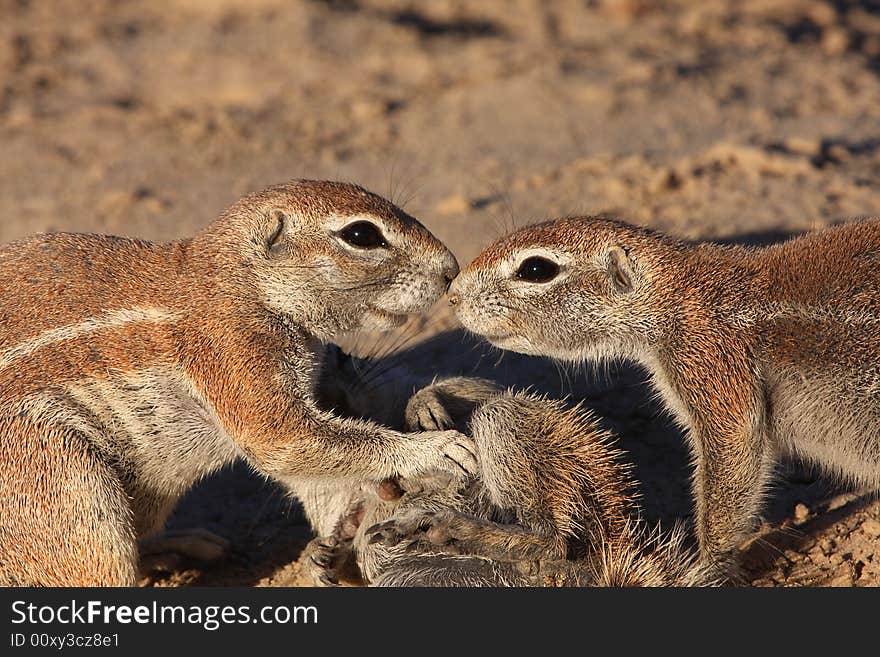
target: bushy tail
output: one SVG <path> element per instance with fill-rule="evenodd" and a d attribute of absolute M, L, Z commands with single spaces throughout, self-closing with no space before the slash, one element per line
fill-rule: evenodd
<path fill-rule="evenodd" d="M 670 533 L 662 532 L 659 528 L 651 529 L 641 521 L 632 519 L 627 521 L 626 530 L 615 539 L 601 542 L 590 561 L 592 585 L 611 587 L 676 587 L 719 586 L 724 583 L 717 570 L 701 563 L 696 552 L 686 544 L 687 532 L 681 524 L 676 525 Z"/>

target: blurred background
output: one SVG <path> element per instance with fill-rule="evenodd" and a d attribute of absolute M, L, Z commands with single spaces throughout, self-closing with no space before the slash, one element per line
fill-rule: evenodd
<path fill-rule="evenodd" d="M 589 0 L 585 1 L 327 0 L 0 0 L 0 242 L 38 231 L 97 231 L 161 240 L 190 235 L 243 193 L 298 176 L 353 180 L 401 204 L 450 246 L 463 264 L 510 227 L 561 214 L 604 212 L 686 237 L 765 243 L 855 216 L 880 214 L 880 2 L 851 0 Z M 623 368 L 602 375 L 563 372 L 543 361 L 512 356 L 485 358 L 477 344 L 456 362 L 463 336 L 454 333 L 428 347 L 428 362 L 587 399 L 616 431 L 635 459 L 648 519 L 670 522 L 688 516 L 687 459 L 681 440 L 643 386 L 644 374 Z M 878 505 L 835 490 L 798 465 L 789 465 L 771 504 L 766 535 L 751 552 L 751 574 L 758 584 L 880 584 Z M 309 531 L 285 495 L 239 468 L 199 487 L 173 521 L 178 526 L 204 526 L 233 539 L 234 556 L 213 570 L 196 567 L 145 580 L 154 583 L 296 583 L 296 556 Z M 455 327 L 445 308 L 419 328 L 424 336 Z"/>

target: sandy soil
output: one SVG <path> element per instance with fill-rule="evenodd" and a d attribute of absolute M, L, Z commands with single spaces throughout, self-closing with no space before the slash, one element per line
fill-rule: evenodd
<path fill-rule="evenodd" d="M 54 1 L 0 0 L 0 242 L 45 230 L 101 231 L 162 240 L 190 234 L 241 193 L 296 176 L 353 179 L 404 204 L 467 262 L 487 242 L 515 224 L 560 214 L 606 212 L 687 237 L 765 243 L 851 217 L 880 213 L 880 3 L 870 0 L 539 1 L 251 0 Z M 798 464 L 783 464 L 761 534 L 746 552 L 749 576 L 759 585 L 880 585 L 880 504 L 822 479 Z M 504 381 L 586 399 L 606 418 L 636 462 L 647 518 L 667 523 L 688 515 L 687 460 L 681 437 L 650 398 L 639 371 L 566 372 L 535 358 L 489 355 L 478 345 L 464 350 L 455 331 L 422 348 L 427 366 L 494 376 Z M 183 502 L 171 525 L 208 528 L 232 540 L 231 558 L 213 567 L 182 566 L 145 584 L 297 584 L 297 554 L 310 535 L 294 503 L 276 488 L 240 467 L 204 482 Z M 421 329 L 426 336 L 455 325 L 440 308 Z"/>

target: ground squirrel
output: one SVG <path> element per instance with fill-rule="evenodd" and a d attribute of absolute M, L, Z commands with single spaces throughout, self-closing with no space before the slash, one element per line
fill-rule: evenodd
<path fill-rule="evenodd" d="M 196 481 L 239 457 L 304 496 L 332 481 L 378 480 L 395 475 L 412 476 L 433 470 L 457 473 L 475 470 L 472 441 L 453 431 L 408 436 L 366 421 L 344 419 L 317 405 L 314 393 L 327 343 L 342 332 L 398 326 L 409 314 L 423 312 L 440 297 L 459 268 L 452 254 L 420 224 L 388 201 L 350 184 L 297 180 L 243 197 L 194 238 L 161 245 L 109 236 L 58 234 L 34 237 L 0 248 L 0 286 L 6 292 L 0 305 L 0 581 L 24 585 L 128 585 L 136 582 L 137 540 L 159 530 L 180 496 Z"/>
<path fill-rule="evenodd" d="M 331 539 L 338 550 L 353 550 L 365 581 L 380 586 L 621 586 L 707 585 L 714 583 L 707 571 L 696 563 L 696 554 L 684 545 L 681 529 L 667 535 L 649 531 L 637 517 L 628 471 L 607 432 L 600 430 L 588 412 L 534 395 L 504 391 L 489 381 L 455 376 L 432 383 L 413 395 L 405 409 L 406 424 L 414 431 L 455 427 L 474 436 L 481 475 L 464 484 L 446 481 L 441 476 L 401 480 L 404 496 L 399 500 L 380 499 L 367 488 L 352 503 Z M 333 559 L 323 564 L 330 570 Z"/>
<path fill-rule="evenodd" d="M 725 567 L 757 516 L 778 455 L 790 454 L 815 462 L 837 474 L 876 486 L 880 485 L 880 273 L 880 220 L 875 219 L 834 227 L 762 249 L 687 242 L 611 219 L 584 217 L 546 222 L 518 230 L 484 250 L 453 282 L 448 296 L 463 326 L 501 348 L 574 362 L 631 359 L 644 366 L 663 401 L 688 434 L 696 467 L 693 482 L 697 531 L 703 557 Z"/>

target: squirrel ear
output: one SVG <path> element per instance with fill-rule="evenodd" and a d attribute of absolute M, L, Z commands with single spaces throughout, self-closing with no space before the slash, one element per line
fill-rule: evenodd
<path fill-rule="evenodd" d="M 631 292 L 634 287 L 634 281 L 636 277 L 632 261 L 626 251 L 622 247 L 614 245 L 610 248 L 608 254 L 608 273 L 614 287 L 621 292 Z"/>
<path fill-rule="evenodd" d="M 268 212 L 268 230 L 271 231 L 268 235 L 266 242 L 267 246 L 270 250 L 278 245 L 282 240 L 284 232 L 285 222 L 287 218 L 286 214 L 282 210 L 274 209 Z"/>

